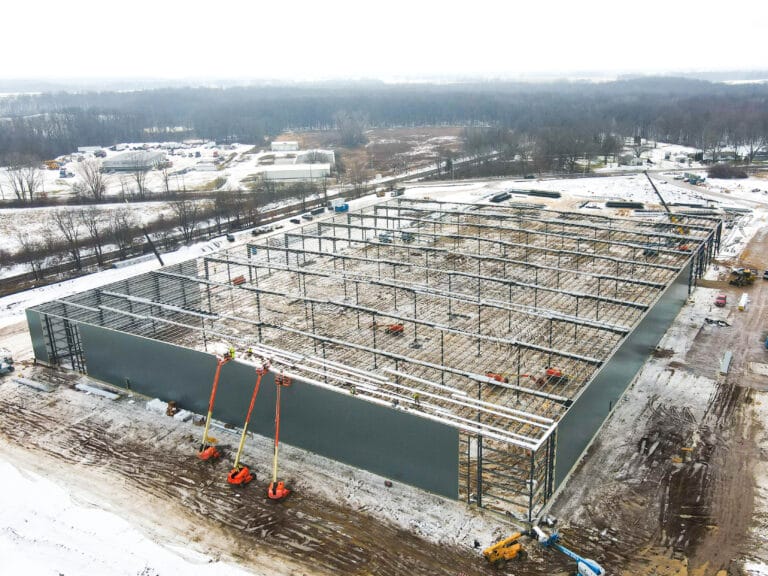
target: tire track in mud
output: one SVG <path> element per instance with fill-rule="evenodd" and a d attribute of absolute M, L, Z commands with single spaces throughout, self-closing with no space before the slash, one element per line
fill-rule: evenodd
<path fill-rule="evenodd" d="M 426 542 L 406 531 L 331 502 L 323 501 L 296 492 L 280 504 L 267 499 L 264 487 L 265 471 L 257 470 L 258 478 L 250 485 L 240 489 L 227 484 L 228 458 L 211 465 L 196 459 L 197 440 L 177 428 L 169 431 L 141 414 L 132 422 L 125 420 L 125 408 L 117 409 L 121 402 L 94 401 L 98 408 L 85 413 L 83 406 L 65 401 L 67 394 L 81 394 L 61 388 L 48 395 L 20 388 L 13 394 L 0 393 L 0 434 L 8 441 L 70 466 L 88 468 L 127 482 L 141 491 L 177 506 L 190 520 L 219 528 L 237 543 L 235 555 L 247 560 L 254 548 L 262 548 L 265 554 L 283 558 L 288 564 L 297 563 L 319 573 L 393 576 L 405 574 L 434 575 L 459 574 L 472 575 L 488 573 L 484 559 L 476 553 Z"/>

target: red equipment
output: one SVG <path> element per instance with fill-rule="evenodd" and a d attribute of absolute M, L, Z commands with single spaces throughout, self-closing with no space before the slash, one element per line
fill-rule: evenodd
<path fill-rule="evenodd" d="M 290 386 L 290 379 L 281 374 L 275 378 L 276 390 L 275 432 L 275 437 L 273 463 L 273 476 L 267 492 L 268 497 L 273 500 L 282 500 L 290 494 L 291 490 L 285 486 L 284 481 L 277 481 L 278 452 L 279 442 L 280 410 L 280 404 L 281 392 L 282 386 Z"/>
<path fill-rule="evenodd" d="M 385 329 L 385 333 L 395 335 L 403 335 L 404 331 L 404 324 L 388 324 Z"/>
<path fill-rule="evenodd" d="M 234 485 L 244 485 L 252 481 L 254 477 L 249 471 L 248 467 L 240 465 L 240 460 L 245 444 L 247 431 L 251 416 L 259 390 L 261 380 L 264 374 L 268 373 L 268 366 L 266 365 L 256 370 L 257 377 L 244 424 L 238 449 L 233 466 L 227 477 L 227 482 Z"/>
<path fill-rule="evenodd" d="M 208 460 L 220 457 L 220 453 L 212 444 L 216 442 L 215 438 L 210 438 L 208 434 L 217 391 L 218 384 L 222 366 L 232 359 L 228 354 L 223 357 L 217 357 L 217 364 L 211 394 L 209 401 L 209 406 L 200 449 L 197 456 L 202 460 Z"/>

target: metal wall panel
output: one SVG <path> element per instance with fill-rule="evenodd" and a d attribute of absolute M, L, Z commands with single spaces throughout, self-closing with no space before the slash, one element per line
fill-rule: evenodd
<path fill-rule="evenodd" d="M 555 488 L 559 487 L 578 461 L 606 418 L 611 408 L 617 402 L 678 314 L 688 297 L 688 281 L 691 265 L 690 261 L 615 353 L 606 363 L 575 401 L 558 425 L 555 476 Z"/>
<path fill-rule="evenodd" d="M 26 314 L 29 331 L 32 343 L 33 352 L 36 360 L 46 363 L 49 363 L 49 358 L 47 352 L 44 334 L 42 326 L 40 313 L 31 309 L 27 309 Z"/>
<path fill-rule="evenodd" d="M 451 498 L 458 498 L 458 432 L 455 428 L 430 421 L 413 414 L 364 401 L 354 396 L 339 393 L 298 381 L 283 390 L 281 413 L 281 439 L 288 444 Z M 80 326 L 89 376 L 153 397 L 176 401 L 180 407 L 202 414 L 206 413 L 216 363 L 215 356 L 177 346 L 90 325 Z M 243 423 L 256 375 L 252 366 L 231 362 L 223 366 L 213 418 L 239 426 Z M 275 392 L 274 375 L 263 378 L 250 429 L 269 438 L 273 436 Z"/>

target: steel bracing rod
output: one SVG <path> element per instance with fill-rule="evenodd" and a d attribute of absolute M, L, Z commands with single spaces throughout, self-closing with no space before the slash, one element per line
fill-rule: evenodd
<path fill-rule="evenodd" d="M 378 205 L 387 205 L 405 203 L 418 203 L 427 204 L 432 203 L 440 205 L 457 205 L 470 207 L 474 210 L 483 210 L 488 208 L 514 210 L 520 212 L 543 212 L 555 214 L 563 214 L 569 217 L 573 217 L 575 212 L 553 209 L 542 205 L 521 203 L 517 202 L 513 204 L 500 205 L 486 204 L 478 204 L 456 201 L 427 200 L 415 198 L 400 197 L 388 201 L 384 204 Z M 590 213 L 578 213 L 579 218 L 595 222 L 615 222 L 626 223 L 636 225 L 638 222 L 634 219 L 617 216 L 612 216 Z M 707 215 L 691 214 L 690 216 L 698 220 L 708 220 Z"/>
<path fill-rule="evenodd" d="M 234 318 L 238 320 L 261 326 L 267 327 L 300 335 L 311 339 L 356 349 L 398 361 L 402 361 L 418 365 L 439 371 L 443 371 L 465 377 L 470 377 L 476 381 L 497 385 L 497 383 L 481 375 L 445 366 L 438 365 L 413 358 L 341 340 L 320 336 L 300 330 L 293 329 L 280 325 L 268 323 L 261 323 Z M 562 399 L 562 404 L 568 404 L 570 400 L 543 392 L 522 387 L 515 387 L 511 384 L 504 387 L 528 394 L 557 401 Z M 166 274 L 196 282 L 208 283 L 229 289 L 236 288 L 230 285 L 211 281 L 205 281 L 171 273 L 165 273 L 157 270 L 157 274 Z M 589 363 L 596 360 L 570 354 L 567 356 Z M 527 345 L 520 348 L 533 348 Z M 243 290 L 243 284 L 237 287 Z"/>
<path fill-rule="evenodd" d="M 436 249 L 431 247 L 415 246 L 408 244 L 389 243 L 384 245 L 388 248 L 409 248 L 415 251 L 428 251 L 437 252 L 470 258 L 480 261 L 484 260 L 503 263 L 513 261 L 498 257 L 493 257 L 443 249 Z M 416 263 L 398 262 L 370 259 L 366 260 L 373 263 L 392 263 L 392 265 L 411 267 L 440 274 L 462 274 L 483 279 L 488 277 L 446 268 L 437 268 L 427 267 Z M 286 233 L 286 237 L 292 237 L 322 241 L 322 240 L 364 244 L 382 247 L 382 244 L 369 240 L 340 238 L 332 236 Z M 341 259 L 361 260 L 359 257 L 351 257 L 333 252 L 314 252 L 299 248 L 292 248 L 284 246 L 271 246 L 267 249 L 302 254 L 315 253 Z M 645 305 L 630 301 L 621 301 L 585 293 L 577 297 L 582 297 L 619 303 L 623 302 L 632 307 L 648 307 Z M 503 282 L 515 283 L 522 286 L 533 287 L 542 290 L 563 293 L 568 293 L 560 289 L 538 284 L 524 284 L 513 280 L 499 279 Z M 637 262 L 595 255 L 599 259 L 604 259 L 638 266 Z M 678 272 L 680 268 L 666 265 L 652 265 L 647 266 Z M 604 278 L 611 282 L 618 279 L 600 275 L 595 277 L 599 280 Z M 588 254 L 576 253 L 570 253 L 566 251 L 556 251 L 564 254 L 586 256 Z M 665 287 L 665 284 L 652 283 L 644 283 L 655 287 Z M 545 250 L 540 247 L 532 246 L 533 250 Z M 560 269 L 564 272 L 569 273 L 572 271 L 565 269 Z M 432 236 L 431 232 L 422 234 Z M 256 261 L 264 263 L 263 258 Z M 348 226 L 343 223 L 336 226 Z M 253 246 L 262 247 L 258 245 L 247 244 Z M 573 297 L 578 295 L 574 292 Z M 364 229 L 370 228 L 358 227 Z"/>
<path fill-rule="evenodd" d="M 679 271 L 680 267 L 619 258 L 602 254 L 559 249 L 542 246 L 490 239 L 485 237 L 431 232 L 406 230 L 416 235 L 434 238 L 459 239 L 489 242 L 501 246 L 543 252 L 562 256 L 585 257 L 600 260 L 605 260 L 644 268 L 674 271 Z M 322 223 L 322 227 L 335 227 L 351 229 L 378 231 L 389 233 L 393 232 L 392 228 L 375 227 L 326 221 Z M 379 246 L 395 246 L 410 247 L 414 250 L 421 249 L 410 244 L 390 242 L 384 245 L 376 241 L 365 239 L 355 239 L 333 236 L 326 238 L 334 239 L 338 242 L 346 241 Z M 302 233 L 286 232 L 284 236 L 312 238 L 318 236 Z M 412 219 L 405 219 L 411 222 L 417 222 L 429 225 L 436 222 L 429 220 Z M 377 218 L 385 219 L 381 215 Z"/>
<path fill-rule="evenodd" d="M 499 404 L 494 404 L 473 398 L 467 395 L 459 399 L 455 399 L 458 404 L 462 406 L 471 408 L 475 411 L 478 407 L 482 407 L 485 413 L 494 415 L 522 423 L 528 425 L 537 427 L 548 430 L 554 422 L 553 419 L 527 413 L 509 408 Z M 382 370 L 397 377 L 408 379 L 425 385 L 438 386 L 442 389 L 447 389 L 448 387 L 438 385 L 428 380 L 409 374 L 399 371 L 386 368 Z M 540 420 L 543 422 L 531 421 L 534 419 Z M 456 393 L 455 389 L 451 389 L 452 393 Z M 524 414 L 524 416 L 518 416 L 515 414 Z M 443 397 L 438 395 L 432 394 L 434 396 Z"/>
<path fill-rule="evenodd" d="M 530 268 L 591 277 L 600 280 L 605 280 L 651 287 L 657 289 L 667 288 L 665 283 L 651 281 L 624 276 L 603 274 L 569 268 L 539 264 L 525 261 L 497 256 L 457 251 L 429 246 L 397 243 L 391 243 L 387 247 L 400 249 L 409 248 L 415 251 L 428 251 L 432 253 L 450 254 L 478 260 L 518 265 Z M 271 249 L 288 249 L 293 251 L 325 256 L 329 255 L 350 260 L 399 266 L 415 267 L 419 269 L 434 270 L 421 264 L 405 262 L 401 260 L 377 259 L 344 255 L 338 253 L 307 249 L 293 248 L 282 246 L 271 246 L 253 243 L 247 243 L 247 247 L 253 247 L 264 250 Z M 357 242 L 380 246 L 380 243 L 369 240 L 356 240 L 343 237 L 322 235 L 322 226 L 341 226 L 364 230 L 371 229 L 366 226 L 336 223 L 323 222 L 319 224 L 320 234 L 312 235 L 301 233 L 283 233 L 287 236 L 308 238 L 348 243 Z M 594 256 L 594 254 L 583 253 L 572 251 L 555 250 L 556 252 L 569 255 Z M 635 265 L 635 261 L 603 257 L 601 258 Z M 408 231 L 415 235 L 436 236 L 430 232 Z M 528 245 L 511 243 L 515 246 L 525 247 Z M 533 246 L 536 250 L 542 247 Z"/>
<path fill-rule="evenodd" d="M 149 305 L 158 307 L 167 310 L 207 319 L 215 319 L 217 315 L 188 310 L 178 306 L 162 303 L 146 298 L 134 295 L 127 295 L 97 288 L 96 287 L 95 291 L 104 295 L 113 297 L 126 299 L 138 303 L 143 303 Z"/>
<path fill-rule="evenodd" d="M 488 216 L 503 216 L 547 223 L 562 224 L 621 232 L 627 232 L 639 235 L 653 235 L 662 237 L 677 238 L 681 235 L 672 234 L 641 232 L 637 229 L 638 224 L 645 224 L 633 219 L 626 219 L 617 217 L 599 216 L 592 214 L 584 214 L 579 216 L 587 219 L 600 218 L 612 223 L 616 222 L 630 224 L 634 227 L 631 229 L 602 226 L 595 224 L 580 224 L 571 220 L 559 219 L 548 219 L 524 216 L 520 212 L 531 212 L 530 208 L 518 208 L 514 205 L 499 206 L 495 205 L 479 205 L 470 203 L 433 200 L 420 200 L 412 198 L 399 198 L 383 204 L 374 205 L 374 211 L 389 207 L 393 208 L 392 204 L 410 203 L 415 204 L 436 204 L 440 206 L 462 206 L 471 207 L 473 210 L 453 211 L 447 211 L 440 208 L 431 210 L 424 208 L 425 211 L 446 213 L 457 212 L 465 214 Z M 686 215 L 685 226 L 699 230 L 710 230 L 711 227 L 687 223 L 688 219 L 702 220 L 706 218 Z M 573 212 L 545 209 L 537 212 L 565 214 L 572 218 Z M 680 225 L 667 222 L 665 223 L 656 223 L 652 225 L 662 224 L 667 228 L 676 228 Z M 509 209 L 517 211 L 511 215 Z M 490 209 L 498 212 L 489 214 Z"/>
<path fill-rule="evenodd" d="M 633 249 L 646 249 L 648 245 L 598 239 L 559 233 L 482 224 L 459 223 L 460 226 L 472 228 L 486 228 L 498 231 L 523 232 L 537 236 L 549 236 L 567 240 L 575 240 L 585 243 L 600 243 L 632 248 Z M 424 231 L 417 231 L 413 234 L 426 236 L 486 242 L 495 245 L 509 247 L 520 247 L 530 250 L 543 249 L 550 251 L 547 246 L 532 244 L 517 243 L 483 236 L 477 236 L 455 233 L 439 233 Z M 427 226 L 436 224 L 434 220 L 416 218 L 376 216 L 377 219 L 386 220 L 387 218 L 395 220 L 419 224 Z M 383 227 L 374 227 L 332 222 L 323 222 L 322 226 L 329 226 L 354 227 L 391 233 L 394 229 Z M 652 263 L 636 260 L 618 259 L 635 265 L 661 269 L 678 270 L 674 266 Z M 583 252 L 576 250 L 570 250 L 552 249 L 557 252 L 593 258 L 599 257 L 600 253 L 596 252 Z M 354 217 L 362 220 L 374 218 L 372 215 L 350 214 L 350 218 Z M 679 255 L 679 251 L 654 248 L 655 249 Z M 451 226 L 458 223 L 440 221 L 440 225 Z M 685 236 L 689 243 L 694 239 Z"/>
<path fill-rule="evenodd" d="M 472 339 L 480 339 L 484 341 L 536 351 L 599 366 L 603 361 L 599 359 L 554 349 L 518 340 L 508 339 L 468 332 L 430 321 L 404 315 L 385 312 L 375 309 L 328 299 L 321 299 L 298 295 L 241 284 L 236 286 L 226 283 L 158 270 L 151 273 L 172 277 L 183 278 L 193 282 L 232 289 L 236 289 L 294 300 L 323 305 L 331 305 L 360 312 L 365 314 L 390 318 L 431 328 L 448 334 L 452 334 Z M 353 346 L 350 342 L 332 340 L 336 344 Z M 383 353 L 376 349 L 370 349 L 377 354 Z M 308 334 L 314 338 L 322 338 L 318 336 Z M 262 326 L 272 326 L 267 323 L 263 323 Z M 289 329 L 275 326 L 285 330 Z"/>
<path fill-rule="evenodd" d="M 646 248 L 652 237 L 657 238 L 673 239 L 678 242 L 695 240 L 690 236 L 647 232 L 643 233 L 616 228 L 600 228 L 568 221 L 557 221 L 528 219 L 515 215 L 496 213 L 453 211 L 440 212 L 451 216 L 465 216 L 460 220 L 440 220 L 443 225 L 483 228 L 551 237 L 561 239 L 575 240 L 595 244 L 606 244 L 637 249 Z M 409 220 L 415 222 L 434 222 L 434 220 L 417 218 L 413 216 L 400 216 L 399 211 L 418 212 L 429 214 L 435 214 L 434 210 L 415 208 L 403 208 L 397 207 L 375 206 L 374 215 L 353 213 L 349 216 L 361 219 L 372 218 Z M 588 228 L 594 231 L 610 231 L 619 234 L 633 234 L 645 237 L 641 242 L 634 242 L 627 240 L 609 240 L 596 235 L 588 236 L 572 232 L 558 232 L 548 230 L 550 223 L 559 227 L 571 226 L 575 227 Z M 484 217 L 507 221 L 519 221 L 537 222 L 548 225 L 546 229 L 530 228 L 497 224 L 488 224 L 467 221 L 472 218 L 480 219 Z M 398 216 L 381 215 L 386 210 L 398 210 Z M 664 252 L 674 252 L 674 250 L 659 248 L 657 249 Z"/>
<path fill-rule="evenodd" d="M 212 262 L 227 263 L 244 266 L 255 269 L 274 270 L 379 286 L 400 289 L 473 305 L 479 305 L 551 320 L 564 322 L 625 335 L 630 331 L 628 327 L 571 316 L 547 309 L 546 312 L 539 312 L 532 307 L 520 305 L 510 305 L 500 300 L 486 299 L 479 300 L 464 293 L 446 291 L 411 282 L 380 280 L 370 276 L 352 273 L 344 274 L 322 272 L 304 267 L 296 267 L 279 263 L 229 258 L 225 259 L 212 256 L 204 256 L 204 259 Z M 529 285 L 488 276 L 482 276 L 456 271 L 428 268 L 435 274 L 457 275 L 517 286 L 528 287 Z M 648 308 L 632 302 L 604 298 L 600 301 L 642 309 Z M 556 290 L 555 291 L 572 297 L 594 299 L 593 295 Z M 302 249 L 276 248 L 285 251 L 303 253 Z M 548 291 L 554 290 L 541 288 Z"/>
<path fill-rule="evenodd" d="M 526 283 L 513 280 L 485 275 L 481 275 L 455 270 L 442 268 L 420 267 L 418 268 L 438 274 L 442 274 L 467 277 L 475 279 L 486 280 L 506 285 L 557 293 L 566 295 L 577 298 L 581 298 L 602 301 L 622 306 L 626 306 L 644 310 L 648 308 L 648 305 L 635 302 L 606 297 L 584 292 L 579 292 L 563 290 L 539 284 Z M 299 253 L 307 253 L 302 249 L 293 249 L 281 247 L 271 248 L 271 249 L 296 252 Z M 313 238 L 313 236 L 304 236 L 304 238 Z M 286 235 L 295 236 L 292 233 Z M 345 256 L 338 256 L 342 258 Z"/>

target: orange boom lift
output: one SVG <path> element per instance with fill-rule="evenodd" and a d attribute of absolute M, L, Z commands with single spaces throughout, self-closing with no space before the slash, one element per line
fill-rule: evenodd
<path fill-rule="evenodd" d="M 208 411 L 202 439 L 200 449 L 198 453 L 198 457 L 203 460 L 215 459 L 220 457 L 220 453 L 213 445 L 217 440 L 208 436 L 209 429 L 220 375 L 222 366 L 233 359 L 231 354 L 227 354 L 222 357 L 217 357 L 217 364 L 210 398 Z"/>
<path fill-rule="evenodd" d="M 285 486 L 284 481 L 277 481 L 278 454 L 279 440 L 280 414 L 280 404 L 281 392 L 282 386 L 290 386 L 290 379 L 281 374 L 275 377 L 276 391 L 275 431 L 274 451 L 273 462 L 273 474 L 272 481 L 268 488 L 268 497 L 273 500 L 282 500 L 288 496 L 292 491 Z"/>
<path fill-rule="evenodd" d="M 253 480 L 253 476 L 250 472 L 247 466 L 240 466 L 240 458 L 244 449 L 248 427 L 251 416 L 259 390 L 262 378 L 268 371 L 268 367 L 265 363 L 261 368 L 256 369 L 257 377 L 244 424 L 238 449 L 233 466 L 227 477 L 227 482 L 234 485 L 244 485 Z"/>

